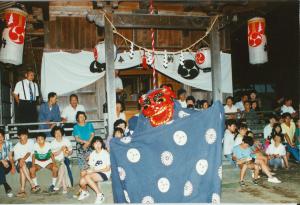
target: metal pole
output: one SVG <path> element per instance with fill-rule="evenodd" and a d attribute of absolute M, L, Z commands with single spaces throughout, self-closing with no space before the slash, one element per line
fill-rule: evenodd
<path fill-rule="evenodd" d="M 114 63 L 114 48 L 113 33 L 113 29 L 111 25 L 107 19 L 105 17 L 105 52 L 106 72 L 106 88 L 107 98 L 108 118 L 108 135 L 112 135 L 113 133 L 113 123 L 115 122 L 116 116 L 116 93 L 115 84 Z"/>
<path fill-rule="evenodd" d="M 221 80 L 221 70 L 220 57 L 221 59 L 220 52 L 220 38 L 218 28 L 219 24 L 219 20 L 217 20 L 214 25 L 211 31 L 209 37 L 210 35 L 211 55 L 212 75 L 212 90 L 213 100 L 215 101 L 220 100 L 222 104 L 222 99 Z"/>

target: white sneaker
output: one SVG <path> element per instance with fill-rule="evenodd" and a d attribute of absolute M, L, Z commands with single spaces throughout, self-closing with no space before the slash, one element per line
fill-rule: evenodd
<path fill-rule="evenodd" d="M 280 183 L 282 182 L 275 177 L 269 177 L 268 180 L 268 182 L 275 183 Z"/>
<path fill-rule="evenodd" d="M 104 202 L 105 198 L 103 193 L 100 193 L 100 194 L 96 196 L 95 204 L 100 204 Z"/>
<path fill-rule="evenodd" d="M 79 195 L 78 200 L 82 200 L 88 197 L 90 196 L 88 195 L 90 195 L 88 191 L 83 191 L 80 193 L 80 197 Z"/>
<path fill-rule="evenodd" d="M 12 192 L 8 192 L 10 193 L 7 193 L 7 197 L 12 198 L 13 197 L 13 193 Z"/>
<path fill-rule="evenodd" d="M 60 188 L 58 187 L 54 187 L 53 190 L 55 191 L 59 191 Z"/>

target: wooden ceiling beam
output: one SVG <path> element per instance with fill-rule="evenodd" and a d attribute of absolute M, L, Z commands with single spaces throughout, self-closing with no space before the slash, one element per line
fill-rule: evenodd
<path fill-rule="evenodd" d="M 118 28 L 131 28 L 135 29 L 142 28 L 168 29 L 178 29 L 199 30 L 206 30 L 210 22 L 210 17 L 188 16 L 165 15 L 159 15 L 139 14 L 113 14 L 111 15 L 114 26 Z"/>

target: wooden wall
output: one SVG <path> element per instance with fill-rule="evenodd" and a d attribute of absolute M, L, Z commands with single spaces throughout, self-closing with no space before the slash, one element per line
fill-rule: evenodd
<path fill-rule="evenodd" d="M 85 18 L 81 17 L 56 17 L 56 20 L 50 21 L 49 24 L 49 44 L 50 48 L 59 49 L 76 49 L 89 50 L 93 49 L 101 37 L 103 40 L 103 37 L 97 35 L 97 28 L 94 23 L 89 23 Z"/>

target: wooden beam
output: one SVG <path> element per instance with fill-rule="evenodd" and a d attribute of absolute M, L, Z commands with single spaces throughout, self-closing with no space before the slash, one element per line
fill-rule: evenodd
<path fill-rule="evenodd" d="M 210 17 L 198 16 L 187 16 L 165 15 L 161 15 L 139 14 L 112 14 L 112 20 L 115 27 L 120 28 L 129 28 L 133 29 L 142 28 L 168 29 L 179 29 L 200 30 L 206 30 L 209 25 Z"/>
<path fill-rule="evenodd" d="M 222 104 L 222 98 L 221 81 L 222 83 L 221 74 L 221 66 L 220 59 L 221 61 L 220 50 L 220 38 L 218 28 L 219 24 L 219 20 L 217 20 L 214 25 L 209 35 L 210 39 L 211 53 L 212 76 L 212 88 L 213 100 L 215 101 L 220 100 Z"/>
<path fill-rule="evenodd" d="M 115 84 L 114 63 L 114 48 L 113 29 L 111 25 L 107 19 L 105 18 L 105 52 L 106 72 L 106 88 L 108 115 L 108 134 L 110 137 L 113 133 L 113 125 L 115 121 L 116 117 L 116 93 Z"/>

